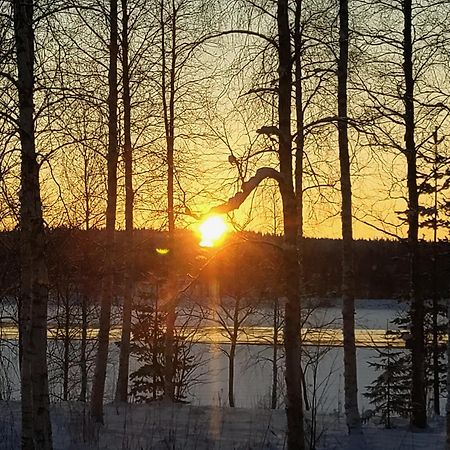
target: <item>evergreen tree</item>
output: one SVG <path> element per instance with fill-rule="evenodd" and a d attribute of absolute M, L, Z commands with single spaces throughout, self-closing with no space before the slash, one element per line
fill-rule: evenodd
<path fill-rule="evenodd" d="M 433 135 L 434 144 L 432 152 L 421 152 L 424 168 L 419 174 L 421 192 L 429 202 L 420 206 L 420 227 L 432 230 L 432 251 L 429 264 L 427 260 L 423 266 L 428 269 L 424 271 L 422 285 L 423 295 L 430 300 L 430 305 L 425 305 L 425 320 L 430 322 L 430 330 L 425 335 L 426 353 L 431 356 L 432 361 L 426 365 L 426 370 L 432 367 L 431 377 L 425 377 L 432 380 L 434 409 L 435 414 L 440 415 L 440 393 L 442 388 L 446 383 L 441 381 L 446 374 L 446 368 L 443 362 L 445 349 L 439 342 L 447 331 L 445 326 L 447 309 L 441 300 L 447 293 L 447 280 L 443 293 L 439 281 L 441 268 L 438 260 L 444 256 L 439 254 L 439 233 L 441 229 L 447 231 L 450 224 L 448 218 L 450 204 L 446 198 L 450 187 L 450 171 L 448 167 L 450 159 L 447 155 L 438 153 L 438 145 L 442 140 L 438 140 L 438 130 L 436 129 Z"/>
<path fill-rule="evenodd" d="M 132 325 L 132 334 L 133 338 L 130 347 L 131 353 L 141 364 L 139 368 L 130 374 L 131 387 L 130 392 L 136 402 L 149 402 L 161 399 L 164 393 L 165 348 L 166 338 L 165 326 L 167 313 L 158 309 L 158 302 L 152 304 L 139 306 L 135 309 L 136 319 Z M 193 374 L 198 366 L 199 362 L 191 352 L 191 347 L 180 333 L 174 337 L 174 366 L 175 376 L 174 380 L 175 388 L 174 400 L 178 402 L 185 401 Z"/>
<path fill-rule="evenodd" d="M 366 387 L 367 391 L 364 395 L 375 408 L 375 412 L 381 415 L 381 423 L 385 424 L 386 428 L 391 428 L 391 420 L 392 416 L 408 417 L 410 413 L 410 382 L 411 378 L 410 365 L 405 357 L 405 351 L 393 351 L 389 345 L 386 350 L 377 349 L 378 354 L 376 360 L 368 363 L 375 371 L 380 373 L 374 381 L 370 385 Z"/>
<path fill-rule="evenodd" d="M 446 347 L 443 341 L 447 331 L 446 307 L 445 302 L 440 301 L 436 304 L 433 299 L 426 298 L 424 301 L 424 320 L 425 352 L 424 356 L 425 360 L 425 378 L 426 394 L 433 390 L 433 400 L 436 405 L 436 383 L 440 394 L 446 387 L 446 376 L 447 372 L 446 361 Z M 409 311 L 405 311 L 405 314 L 396 318 L 391 322 L 404 329 L 410 327 L 410 318 Z M 401 362 L 409 368 L 411 364 L 411 356 L 409 352 L 404 354 Z M 411 343 L 407 338 L 405 347 L 410 348 Z M 424 279 L 430 275 L 425 272 L 421 275 Z M 427 296 L 427 291 L 424 289 L 424 295 Z M 438 413 L 435 406 L 434 408 L 435 413 Z"/>

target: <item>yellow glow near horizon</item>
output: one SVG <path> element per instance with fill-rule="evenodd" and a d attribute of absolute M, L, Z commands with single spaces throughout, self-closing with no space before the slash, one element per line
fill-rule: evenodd
<path fill-rule="evenodd" d="M 222 216 L 214 215 L 207 218 L 197 227 L 201 237 L 201 240 L 199 245 L 203 247 L 212 247 L 218 244 L 224 236 L 228 230 L 228 226 L 223 217 Z"/>

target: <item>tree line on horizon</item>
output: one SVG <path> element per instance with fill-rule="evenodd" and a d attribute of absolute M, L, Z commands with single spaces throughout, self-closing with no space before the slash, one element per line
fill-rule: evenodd
<path fill-rule="evenodd" d="M 99 301 L 98 279 L 102 277 L 105 234 L 103 230 L 81 230 L 57 229 L 48 232 L 47 241 L 50 286 L 62 285 L 77 286 L 87 283 L 93 290 L 90 301 L 94 303 Z M 407 298 L 407 284 L 408 274 L 405 265 L 407 258 L 407 245 L 390 240 L 358 240 L 354 242 L 355 274 L 355 297 L 361 299 L 391 299 L 405 302 Z M 128 249 L 125 232 L 117 232 L 115 252 L 123 257 L 120 264 L 115 267 L 115 297 L 120 299 L 123 288 L 126 267 L 132 260 L 134 268 L 134 283 L 151 285 L 166 277 L 168 269 L 166 255 L 158 253 L 157 249 L 164 249 L 167 244 L 167 237 L 163 231 L 147 230 L 135 230 L 135 246 Z M 342 241 L 335 239 L 304 239 L 304 254 L 309 263 L 304 269 L 304 298 L 339 298 L 341 294 L 341 260 L 339 251 Z M 268 247 L 267 243 L 281 245 L 283 237 L 248 232 L 229 236 L 225 242 L 239 243 L 220 252 L 226 257 L 232 259 L 245 272 L 256 270 L 263 273 L 270 270 L 276 277 L 273 290 L 282 280 L 280 267 L 276 265 L 280 250 Z M 2 277 L 0 281 L 0 288 L 4 299 L 15 299 L 19 297 L 20 260 L 18 256 L 19 242 L 17 232 L 0 233 L 0 256 Z M 177 271 L 180 277 L 198 272 L 203 263 L 202 258 L 208 250 L 199 247 L 198 238 L 194 233 L 186 230 L 178 230 L 177 235 L 178 254 Z M 421 264 L 424 269 L 421 278 L 421 294 L 424 299 L 432 299 L 433 260 L 436 249 L 432 243 L 422 242 L 420 246 Z M 441 242 L 438 247 L 437 287 L 439 298 L 444 299 L 450 294 L 447 279 L 450 246 L 447 242 Z M 210 280 L 205 273 L 194 283 L 207 297 Z M 271 268 L 251 265 L 252 258 L 263 258 Z M 228 277 L 226 271 L 217 275 L 219 281 Z M 246 250 L 251 256 L 243 260 L 241 254 Z M 50 297 L 56 295 L 51 288 Z M 265 286 L 266 291 L 270 292 L 270 286 Z"/>

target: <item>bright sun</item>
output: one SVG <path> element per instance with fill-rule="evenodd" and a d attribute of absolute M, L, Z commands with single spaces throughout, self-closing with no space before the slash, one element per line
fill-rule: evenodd
<path fill-rule="evenodd" d="M 214 215 L 207 218 L 199 225 L 198 229 L 201 236 L 200 246 L 205 247 L 212 247 L 218 243 L 228 230 L 228 226 L 223 217 L 222 216 Z"/>

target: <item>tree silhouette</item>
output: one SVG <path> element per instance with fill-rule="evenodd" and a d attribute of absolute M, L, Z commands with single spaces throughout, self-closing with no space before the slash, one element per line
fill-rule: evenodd
<path fill-rule="evenodd" d="M 391 419 L 395 414 L 401 417 L 409 417 L 411 409 L 409 388 L 410 382 L 410 373 L 408 361 L 404 357 L 404 351 L 400 350 L 394 350 L 389 346 L 385 349 L 377 349 L 377 356 L 375 360 L 367 362 L 375 371 L 380 373 L 372 383 L 366 387 L 367 392 L 363 394 L 375 408 L 375 414 L 381 414 L 381 423 L 385 424 L 386 428 L 391 428 L 392 424 Z"/>

